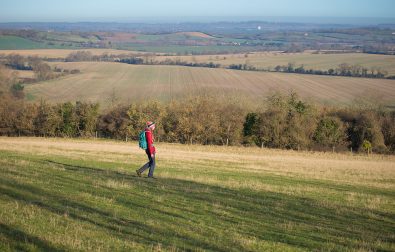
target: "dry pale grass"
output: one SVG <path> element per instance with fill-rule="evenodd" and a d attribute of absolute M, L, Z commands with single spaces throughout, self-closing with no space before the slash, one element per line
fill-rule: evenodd
<path fill-rule="evenodd" d="M 158 166 L 171 167 L 184 170 L 183 174 L 175 174 L 167 170 L 162 170 L 162 176 L 167 177 L 181 176 L 185 179 L 215 184 L 223 183 L 220 177 L 206 177 L 205 172 L 215 171 L 218 166 L 222 172 L 231 172 L 256 174 L 269 173 L 273 175 L 284 176 L 299 179 L 318 179 L 374 186 L 386 189 L 394 189 L 395 185 L 387 179 L 395 178 L 395 156 L 373 155 L 369 156 L 346 153 L 327 153 L 290 151 L 254 148 L 187 145 L 157 143 L 158 152 L 157 156 Z M 144 152 L 140 150 L 135 142 L 122 142 L 99 140 L 84 140 L 49 138 L 13 138 L 1 137 L 0 142 L 0 150 L 6 150 L 43 155 L 66 156 L 71 159 L 104 161 L 105 162 L 115 162 L 123 164 L 119 169 L 128 170 L 131 165 L 144 163 L 146 158 Z M 225 182 L 228 186 L 240 188 L 259 188 L 267 190 L 273 186 L 251 181 L 245 182 L 236 180 Z M 309 187 L 303 186 L 302 191 L 309 192 Z"/>
<path fill-rule="evenodd" d="M 35 76 L 34 72 L 33 71 L 29 71 L 15 70 L 14 72 L 16 73 L 19 78 L 34 78 Z"/>
<path fill-rule="evenodd" d="M 312 179 L 322 179 L 333 180 L 337 182 L 345 181 L 351 184 L 359 184 L 375 186 L 379 188 L 394 189 L 393 183 L 384 184 L 381 180 L 390 177 L 394 177 L 394 171 L 393 158 L 376 156 L 368 158 L 361 156 L 353 156 L 337 154 L 320 154 L 320 159 L 316 160 L 317 155 L 309 153 L 301 153 L 273 150 L 263 150 L 252 148 L 234 148 L 191 146 L 164 144 L 158 144 L 159 153 L 158 157 L 159 167 L 171 167 L 184 170 L 183 172 L 175 173 L 168 169 L 160 170 L 160 177 L 187 180 L 202 183 L 238 189 L 245 188 L 259 191 L 280 192 L 289 195 L 304 195 L 312 193 L 328 193 L 326 188 L 317 188 L 316 186 L 294 185 L 290 187 L 263 183 L 258 180 L 224 180 L 219 176 L 207 176 L 206 172 L 210 172 L 213 168 L 208 166 L 208 160 L 214 163 L 218 161 L 221 171 L 254 173 L 259 174 L 263 172 L 273 174 Z M 121 162 L 125 164 L 123 172 L 127 171 L 133 164 L 141 164 L 145 162 L 145 155 L 137 147 L 136 143 L 123 143 L 107 141 L 96 141 L 53 139 L 21 138 L 0 138 L 1 149 L 33 153 L 37 155 L 58 155 L 74 159 L 89 159 L 97 161 Z M 372 209 L 377 208 L 388 202 L 387 198 L 375 197 L 365 197 L 364 205 Z M 123 188 L 129 188 L 129 184 L 122 182 L 104 181 L 97 184 L 116 189 Z M 360 195 L 349 195 L 346 200 L 351 204 L 361 200 Z M 268 161 L 254 166 L 253 164 L 262 159 Z M 352 159 L 347 161 L 337 160 L 338 157 Z M 316 165 L 321 163 L 326 163 L 324 167 Z M 298 163 L 303 163 L 303 165 L 294 165 Z M 222 160 L 226 165 L 221 164 Z M 339 162 L 343 166 L 338 166 Z M 204 152 L 205 148 L 209 149 Z M 367 159 L 368 163 L 364 163 Z"/>
<path fill-rule="evenodd" d="M 178 59 L 184 61 L 195 63 L 199 63 L 212 62 L 226 66 L 233 64 L 246 64 L 261 68 L 269 68 L 274 69 L 275 66 L 280 65 L 288 65 L 288 63 L 294 63 L 298 66 L 303 64 L 306 69 L 325 70 L 337 68 L 340 63 L 347 63 L 351 65 L 360 65 L 369 69 L 372 67 L 379 67 L 387 72 L 391 75 L 395 74 L 395 56 L 387 55 L 377 55 L 358 53 L 330 54 L 315 54 L 311 51 L 307 51 L 302 53 L 263 52 L 249 53 L 246 58 L 246 54 L 231 54 L 180 56 L 157 56 L 155 59 L 159 61 L 163 61 L 168 58 L 175 60 Z"/>
<path fill-rule="evenodd" d="M 109 188 L 118 189 L 129 189 L 133 187 L 130 183 L 128 183 L 125 181 L 118 181 L 110 179 L 103 183 L 103 185 Z"/>
<path fill-rule="evenodd" d="M 288 92 L 292 89 L 304 98 L 331 103 L 348 103 L 357 98 L 367 94 L 374 94 L 384 101 L 395 101 L 395 80 L 357 78 L 309 75 L 239 71 L 224 69 L 196 68 L 177 66 L 161 66 L 131 65 L 107 62 L 71 62 L 69 63 L 52 63 L 53 67 L 57 66 L 63 69 L 81 69 L 81 74 L 65 76 L 61 78 L 26 86 L 25 91 L 37 99 L 42 98 L 51 102 L 82 101 L 98 102 L 105 104 L 115 97 L 120 102 L 126 102 L 143 100 L 147 95 L 147 86 L 151 87 L 149 95 L 152 99 L 166 101 L 172 98 L 188 95 L 196 95 L 205 90 L 214 90 L 218 93 L 243 95 L 247 97 L 261 99 L 273 91 Z"/>
<path fill-rule="evenodd" d="M 158 243 L 152 243 L 148 233 L 150 247 L 131 239 L 136 231 L 155 230 L 157 235 L 172 241 L 178 235 L 191 239 L 205 237 L 201 240 L 208 243 L 207 234 L 214 234 L 224 244 L 229 244 L 246 251 L 296 251 L 305 247 L 291 247 L 296 240 L 302 244 L 319 240 L 305 249 L 312 250 L 316 247 L 324 247 L 328 250 L 342 250 L 345 243 L 364 251 L 390 247 L 392 221 L 383 216 L 391 216 L 394 208 L 393 198 L 395 171 L 395 157 L 375 155 L 370 156 L 333 153 L 316 153 L 240 147 L 185 145 L 161 143 L 156 144 L 158 150 L 156 175 L 160 178 L 154 182 L 135 176 L 134 169 L 146 160 L 144 152 L 138 149 L 136 142 L 120 142 L 104 140 L 41 138 L 14 138 L 0 137 L 0 152 L 11 151 L 11 156 L 2 155 L 0 166 L 5 168 L 5 177 L 10 181 L 1 185 L 2 190 L 9 193 L 0 199 L 0 219 L 5 220 L 5 224 L 56 245 L 75 250 L 101 251 L 118 250 L 138 251 L 142 250 L 177 251 L 182 245 L 169 247 Z M 26 200 L 22 201 L 9 197 L 22 191 Z M 65 187 L 64 178 L 71 178 L 77 182 Z M 36 188 L 43 196 L 28 192 L 29 188 Z M 45 162 L 43 170 L 40 162 L 54 159 L 54 162 Z M 69 170 L 69 165 L 82 168 Z M 144 206 L 147 212 L 142 212 L 139 205 Z M 111 166 L 107 166 L 102 160 L 111 162 Z M 238 208 L 238 204 L 245 204 L 246 208 Z M 285 234 L 277 238 L 273 233 Z M 289 242 L 285 237 L 291 237 L 293 242 Z M 172 233 L 160 232 L 171 229 Z M 43 208 L 47 203 L 51 208 Z M 261 237 L 273 237 L 268 240 Z M 46 211 L 53 208 L 57 211 Z M 254 196 L 258 201 L 254 203 Z"/>
<path fill-rule="evenodd" d="M 180 32 L 178 33 L 174 33 L 177 34 L 186 35 L 188 36 L 202 38 L 214 38 L 213 36 L 200 32 Z"/>

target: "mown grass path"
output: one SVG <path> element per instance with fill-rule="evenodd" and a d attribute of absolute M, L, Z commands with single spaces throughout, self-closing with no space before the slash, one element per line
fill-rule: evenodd
<path fill-rule="evenodd" d="M 27 250 L 62 251 L 66 250 L 105 251 L 123 250 L 128 251 L 344 251 L 393 251 L 395 247 L 395 158 L 379 156 L 353 156 L 345 154 L 332 154 L 268 150 L 232 147 L 188 146 L 165 144 L 158 144 L 158 164 L 156 172 L 157 180 L 137 177 L 134 172 L 145 160 L 143 152 L 137 148 L 137 144 L 96 140 L 74 140 L 31 138 L 0 138 L 0 251 Z"/>

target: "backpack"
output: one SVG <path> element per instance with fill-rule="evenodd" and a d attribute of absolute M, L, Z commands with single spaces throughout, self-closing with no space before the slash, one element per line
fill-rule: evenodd
<path fill-rule="evenodd" d="M 139 134 L 139 147 L 144 150 L 146 150 L 148 148 L 145 134 L 145 131 L 141 131 Z"/>

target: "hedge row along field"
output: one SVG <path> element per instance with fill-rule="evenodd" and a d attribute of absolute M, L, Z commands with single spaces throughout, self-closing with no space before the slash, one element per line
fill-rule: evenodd
<path fill-rule="evenodd" d="M 113 55 L 147 55 L 149 60 L 160 61 L 164 61 L 167 59 L 184 61 L 194 63 L 207 63 L 212 62 L 225 67 L 233 64 L 237 65 L 242 64 L 246 64 L 261 69 L 271 68 L 272 70 L 278 65 L 286 65 L 293 62 L 296 66 L 303 65 L 306 69 L 323 70 L 327 70 L 331 68 L 335 69 L 339 64 L 344 63 L 351 65 L 359 65 L 371 69 L 372 67 L 387 71 L 389 75 L 395 75 L 395 55 L 378 55 L 362 53 L 331 53 L 308 51 L 301 53 L 264 52 L 242 54 L 224 54 L 204 55 L 182 56 L 166 56 L 156 52 L 156 56 L 151 55 L 154 53 L 109 49 L 85 49 L 81 50 L 63 49 L 36 49 L 34 50 L 1 50 L 0 54 L 6 55 L 13 54 L 18 54 L 22 56 L 37 56 L 43 58 L 60 58 L 64 59 L 72 53 L 79 51 L 84 51 L 92 53 L 92 55 L 100 55 L 104 54 Z"/>

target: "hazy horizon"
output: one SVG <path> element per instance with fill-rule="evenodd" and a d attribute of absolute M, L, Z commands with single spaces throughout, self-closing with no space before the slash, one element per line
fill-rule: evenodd
<path fill-rule="evenodd" d="M 231 1 L 219 0 L 215 1 L 201 0 L 192 0 L 186 1 L 178 0 L 158 1 L 160 0 L 134 1 L 120 0 L 115 2 L 107 0 L 87 0 L 82 2 L 77 0 L 61 1 L 40 0 L 32 1 L 23 0 L 17 1 L 11 1 L 5 0 L 0 3 L 0 23 L 17 22 L 205 22 L 228 21 L 257 21 L 280 22 L 307 22 L 330 23 L 345 23 L 356 24 L 360 22 L 364 24 L 395 23 L 395 16 L 392 12 L 395 8 L 395 1 L 389 0 L 352 0 L 344 1 L 340 0 L 322 1 L 318 4 L 313 0 L 301 0 L 297 2 L 290 0 L 267 1 L 263 0 L 251 0 L 247 2 L 240 0 Z"/>
<path fill-rule="evenodd" d="M 130 18 L 122 18 L 110 20 L 105 19 L 87 20 L 58 20 L 54 21 L 50 20 L 34 21 L 0 21 L 1 24 L 16 24 L 20 23 L 23 24 L 56 23 L 116 23 L 122 24 L 133 23 L 155 24 L 164 23 L 162 24 L 171 23 L 204 23 L 227 22 L 256 22 L 279 23 L 292 23 L 315 24 L 322 25 L 320 24 L 347 25 L 383 25 L 388 24 L 395 25 L 395 18 L 383 18 L 361 17 L 293 17 L 287 16 L 265 17 L 254 17 L 232 16 L 215 17 L 211 16 L 207 17 L 203 16 L 199 16 L 195 17 L 152 17 Z"/>

